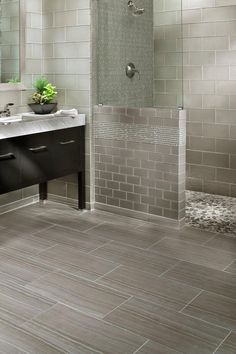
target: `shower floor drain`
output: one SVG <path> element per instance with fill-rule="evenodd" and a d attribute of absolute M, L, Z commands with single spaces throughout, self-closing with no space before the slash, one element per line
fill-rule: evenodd
<path fill-rule="evenodd" d="M 236 236 L 236 198 L 214 195 L 204 193 L 188 191 L 186 193 L 186 224 L 190 226 L 199 228 L 204 229 L 210 231 L 230 234 Z"/>

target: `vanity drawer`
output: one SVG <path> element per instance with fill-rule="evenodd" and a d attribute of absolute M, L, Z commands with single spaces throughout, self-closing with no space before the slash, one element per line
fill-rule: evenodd
<path fill-rule="evenodd" d="M 52 133 L 42 133 L 21 137 L 18 142 L 21 155 L 21 187 L 27 186 L 36 183 L 40 183 L 53 178 L 52 152 L 52 147 L 53 143 L 52 138 Z"/>
<path fill-rule="evenodd" d="M 20 158 L 18 149 L 16 141 L 13 139 L 9 140 L 0 140 L 0 194 L 17 189 L 19 185 L 20 181 Z"/>
<path fill-rule="evenodd" d="M 53 165 L 54 173 L 58 176 L 62 176 L 78 171 L 82 168 L 82 163 L 83 143 L 82 136 L 81 132 L 82 132 L 81 128 L 78 129 L 74 128 L 66 129 L 54 131 L 53 146 Z"/>

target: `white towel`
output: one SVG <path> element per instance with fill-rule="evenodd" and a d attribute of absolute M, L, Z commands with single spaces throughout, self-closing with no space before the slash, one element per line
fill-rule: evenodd
<path fill-rule="evenodd" d="M 78 113 L 77 109 L 73 109 L 75 108 L 71 109 L 65 110 L 60 110 L 55 113 L 54 116 L 57 117 L 67 117 L 67 116 L 75 118 L 78 114 Z"/>

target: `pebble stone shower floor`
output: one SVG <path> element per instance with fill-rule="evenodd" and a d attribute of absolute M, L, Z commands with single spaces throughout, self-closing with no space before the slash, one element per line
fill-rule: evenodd
<path fill-rule="evenodd" d="M 69 207 L 50 202 L 44 204 L 36 204 L 0 216 L 0 353 L 9 354 L 93 354 L 97 353 L 110 354 L 236 354 L 236 238 L 223 232 L 215 232 L 187 226 L 180 231 L 176 231 L 161 227 L 155 224 L 98 211 L 79 212 Z"/>
<path fill-rule="evenodd" d="M 199 192 L 187 191 L 186 194 L 186 223 L 191 226 L 215 232 L 219 232 L 229 234 L 236 236 L 236 198 L 229 197 L 225 196 L 221 196 L 209 194 Z"/>

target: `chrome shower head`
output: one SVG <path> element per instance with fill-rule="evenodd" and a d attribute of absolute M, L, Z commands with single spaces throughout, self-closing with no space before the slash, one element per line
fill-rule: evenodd
<path fill-rule="evenodd" d="M 129 0 L 128 3 L 128 8 L 132 11 L 132 15 L 134 16 L 138 16 L 142 15 L 145 11 L 145 9 L 143 8 L 138 8 L 132 0 Z"/>

